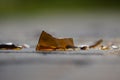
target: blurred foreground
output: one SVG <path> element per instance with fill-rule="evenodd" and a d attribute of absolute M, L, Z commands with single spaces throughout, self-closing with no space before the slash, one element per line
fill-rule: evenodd
<path fill-rule="evenodd" d="M 78 55 L 60 54 L 49 54 L 45 55 L 40 53 L 19 53 L 6 53 L 2 52 L 4 53 L 0 53 L 0 80 L 81 80 L 79 79 L 86 80 L 119 80 L 120 78 L 119 73 L 120 75 L 120 60 L 119 56 L 114 56 L 96 55 L 84 55 L 76 54 Z M 80 51 L 79 53 L 81 53 Z M 88 53 L 90 54 L 90 52 Z"/>

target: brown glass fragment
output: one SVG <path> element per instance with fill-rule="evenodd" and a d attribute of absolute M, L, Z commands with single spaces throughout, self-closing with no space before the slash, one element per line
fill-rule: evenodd
<path fill-rule="evenodd" d="M 89 48 L 94 48 L 100 45 L 103 41 L 102 39 L 99 40 L 94 43 L 94 44 L 89 46 Z"/>
<path fill-rule="evenodd" d="M 68 45 L 72 47 L 74 46 L 73 39 L 71 38 L 66 38 L 58 39 L 49 34 L 44 31 L 42 31 L 42 32 L 39 39 L 38 43 L 36 47 L 36 51 L 42 51 L 40 50 L 48 51 L 61 50 L 66 50 Z"/>

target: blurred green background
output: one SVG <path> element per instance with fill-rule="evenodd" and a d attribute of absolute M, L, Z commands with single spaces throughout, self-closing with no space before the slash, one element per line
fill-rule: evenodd
<path fill-rule="evenodd" d="M 107 10 L 105 9 L 110 10 L 108 9 L 113 10 L 120 10 L 120 4 L 119 0 L 0 0 L 0 14 L 1 16 L 21 14 L 25 14 L 23 15 L 27 14 L 27 15 L 35 13 L 39 13 L 43 14 L 48 11 L 49 13 L 53 11 L 53 12 L 56 11 L 60 11 L 58 10 L 65 11 L 70 11 L 70 10 L 74 11 L 72 10 L 77 11 L 92 10 Z"/>
<path fill-rule="evenodd" d="M 44 30 L 53 35 L 56 37 L 72 37 L 77 38 L 81 39 L 77 41 L 80 41 L 84 38 L 90 38 L 86 40 L 88 40 L 93 37 L 98 39 L 99 38 L 120 38 L 120 1 L 118 0 L 0 0 L 0 43 L 5 42 L 16 42 L 32 44 L 36 44 L 38 40 L 41 31 Z"/>

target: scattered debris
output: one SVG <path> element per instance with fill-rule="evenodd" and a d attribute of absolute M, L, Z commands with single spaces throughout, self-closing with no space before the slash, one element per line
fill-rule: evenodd
<path fill-rule="evenodd" d="M 60 39 L 56 38 L 49 34 L 44 31 L 42 31 L 42 32 L 39 39 L 38 43 L 36 47 L 36 51 L 53 51 L 58 50 L 62 51 L 69 50 L 88 50 L 92 49 L 101 50 L 108 50 L 115 49 L 119 49 L 119 47 L 115 45 L 106 45 L 102 44 L 103 40 L 104 39 L 100 39 L 92 44 L 93 45 L 87 45 L 83 44 L 85 45 L 80 45 L 76 47 L 75 45 L 74 47 L 73 39 L 71 38 L 66 38 Z"/>
<path fill-rule="evenodd" d="M 99 50 L 119 50 L 119 48 L 118 43 L 116 46 L 114 42 L 108 42 L 107 45 L 103 44 L 102 41 L 103 43 L 103 39 L 100 39 L 95 42 L 92 44 L 87 45 L 85 44 L 80 45 L 76 46 L 74 44 L 73 38 L 61 38 L 63 39 L 56 38 L 44 31 L 42 31 L 42 32 L 39 39 L 38 44 L 36 46 L 36 51 L 57 51 L 55 50 L 59 51 L 57 50 L 62 51 L 67 51 L 65 50 L 71 51 L 76 50 L 74 51 L 84 50 L 88 50 L 92 49 Z M 16 45 L 10 42 L 11 43 L 1 43 L 0 46 L 0 50 L 20 50 L 25 48 L 29 48 L 31 47 L 27 44 L 20 45 Z"/>

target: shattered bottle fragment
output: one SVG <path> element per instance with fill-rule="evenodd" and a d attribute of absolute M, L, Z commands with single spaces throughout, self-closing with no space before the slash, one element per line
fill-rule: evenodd
<path fill-rule="evenodd" d="M 102 39 L 101 39 L 97 41 L 93 44 L 88 47 L 90 48 L 94 48 L 100 45 L 103 41 Z"/>
<path fill-rule="evenodd" d="M 69 48 L 74 48 L 72 49 L 76 48 L 74 46 L 73 39 L 71 38 L 64 38 L 60 39 L 56 38 L 49 34 L 44 31 L 42 31 L 42 32 L 39 39 L 38 43 L 36 47 L 36 51 L 48 51 L 61 50 L 67 50 Z"/>
<path fill-rule="evenodd" d="M 31 47 L 27 44 L 20 45 L 16 45 L 10 42 L 11 43 L 0 43 L 0 50 L 20 50 L 24 48 L 29 48 Z"/>
<path fill-rule="evenodd" d="M 0 50 L 19 50 L 23 48 L 15 45 L 16 44 L 10 43 L 1 43 L 0 46 Z"/>

